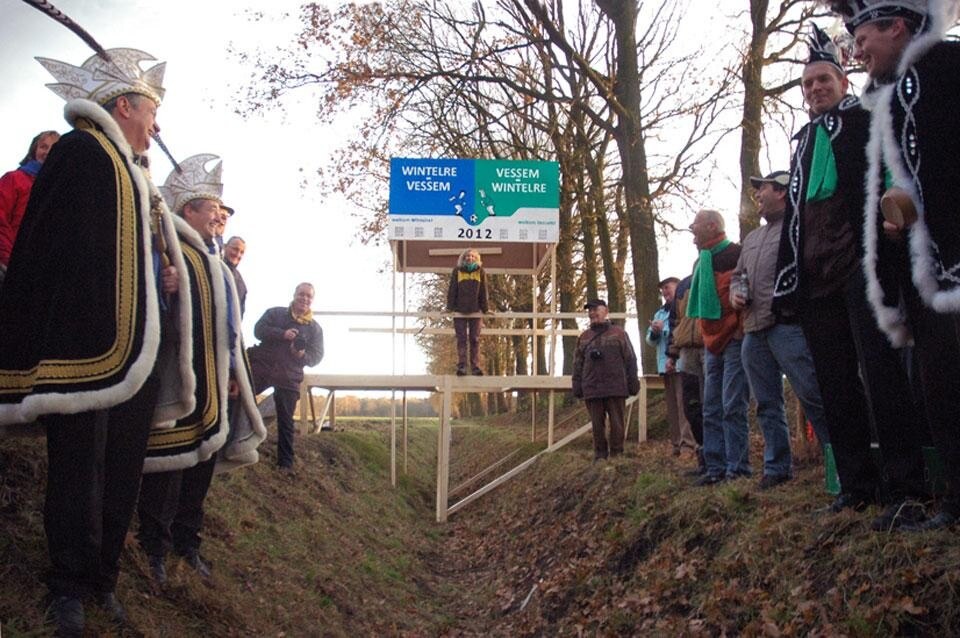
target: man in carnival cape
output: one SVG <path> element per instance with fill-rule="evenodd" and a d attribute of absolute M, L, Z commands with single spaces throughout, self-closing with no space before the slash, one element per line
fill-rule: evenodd
<path fill-rule="evenodd" d="M 923 486 L 921 446 L 926 428 L 913 402 L 902 354 L 894 350 L 877 327 L 865 295 L 862 268 L 863 206 L 869 114 L 856 98 L 847 94 L 848 84 L 842 65 L 842 50 L 814 24 L 809 56 L 800 83 L 812 118 L 796 135 L 786 213 L 781 237 L 774 295 L 774 310 L 781 317 L 798 317 L 813 358 L 827 419 L 830 442 L 836 461 L 842 492 L 828 509 L 835 512 L 847 508 L 860 509 L 877 501 L 882 475 L 888 480 L 882 497 L 895 511 L 907 498 L 920 496 Z M 873 437 L 879 442 L 883 468 L 878 468 L 870 451 Z M 879 530 L 889 527 L 884 516 L 873 522 Z"/>
<path fill-rule="evenodd" d="M 224 470 L 257 461 L 257 446 L 267 435 L 255 402 L 239 327 L 240 312 L 233 276 L 219 257 L 215 239 L 222 214 L 221 162 L 208 172 L 206 166 L 218 157 L 204 153 L 185 159 L 160 188 L 170 208 L 176 212 L 175 224 L 189 280 L 193 320 L 193 369 L 196 379 L 196 408 L 170 428 L 155 429 L 150 435 L 138 510 L 140 522 L 138 538 L 148 557 L 155 582 L 166 582 L 165 555 L 170 547 L 204 578 L 210 577 L 209 567 L 200 557 L 199 550 L 204 501 L 216 467 Z M 228 417 L 228 397 L 237 398 L 240 408 Z"/>
<path fill-rule="evenodd" d="M 193 384 L 189 348 L 177 345 L 190 342 L 190 306 L 186 278 L 171 218 L 165 216 L 158 193 L 139 163 L 157 130 L 156 113 L 161 100 L 164 63 L 143 71 L 139 63 L 155 58 L 134 49 L 113 49 L 78 66 L 41 58 L 40 62 L 59 82 L 47 86 L 66 100 L 65 117 L 74 128 L 51 151 L 36 180 L 12 255 L 0 302 L 0 425 L 26 424 L 36 420 L 46 428 L 48 468 L 44 522 L 51 565 L 46 581 L 51 595 L 51 611 L 59 635 L 80 635 L 85 624 L 84 603 L 90 599 L 105 608 L 115 622 L 126 622 L 125 612 L 115 595 L 119 557 L 134 508 L 149 433 L 161 385 L 171 388 L 161 418 L 178 418 L 193 408 Z"/>
<path fill-rule="evenodd" d="M 870 78 L 863 97 L 872 113 L 868 149 L 867 197 L 864 209 L 864 269 L 867 279 L 867 294 L 879 324 L 894 344 L 915 343 L 927 419 L 945 468 L 947 491 L 940 514 L 927 521 L 918 521 L 912 510 L 902 525 L 909 529 L 932 529 L 954 524 L 960 514 L 960 347 L 956 314 L 960 311 L 960 108 L 960 43 L 944 41 L 946 31 L 957 22 L 957 0 L 858 0 L 827 3 L 842 17 L 855 42 L 855 57 L 863 64 Z"/>

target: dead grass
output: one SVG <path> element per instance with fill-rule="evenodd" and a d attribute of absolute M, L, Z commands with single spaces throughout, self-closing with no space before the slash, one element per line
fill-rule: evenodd
<path fill-rule="evenodd" d="M 960 552 L 954 531 L 915 535 L 877 534 L 869 530 L 870 514 L 817 515 L 814 510 L 828 501 L 818 465 L 801 466 L 794 481 L 767 492 L 759 492 L 754 478 L 696 490 L 681 473 L 693 460 L 669 456 L 670 445 L 660 438 L 640 448 L 629 442 L 627 458 L 594 465 L 589 437 L 536 463 L 530 470 L 452 517 L 448 525 L 433 524 L 436 426 L 420 422 L 410 428 L 409 473 L 401 476 L 399 489 L 390 488 L 386 424 L 344 424 L 344 431 L 297 438 L 301 464 L 294 480 L 275 471 L 275 441 L 264 447 L 262 463 L 215 479 L 209 498 L 203 553 L 214 564 L 214 582 L 204 585 L 192 572 L 171 562 L 171 583 L 160 592 L 150 585 L 145 559 L 132 543 L 124 556 L 119 592 L 138 628 L 147 636 L 532 636 L 544 635 L 960 636 L 958 589 Z M 0 617 L 4 636 L 42 636 L 51 633 L 42 623 L 40 576 L 46 564 L 41 511 L 45 458 L 42 440 L 5 439 L 0 441 Z M 529 442 L 530 416 L 455 424 L 451 479 L 469 477 L 514 449 L 521 450 L 498 474 L 544 446 Z M 109 635 L 105 619 L 93 613 L 87 635 Z M 651 429 L 654 436 L 663 436 L 662 417 Z M 759 463 L 759 441 L 754 441 L 754 464 Z"/>

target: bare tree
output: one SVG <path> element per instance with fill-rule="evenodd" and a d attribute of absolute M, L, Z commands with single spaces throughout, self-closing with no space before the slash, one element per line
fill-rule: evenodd
<path fill-rule="evenodd" d="M 760 224 L 749 178 L 760 174 L 760 157 L 765 127 L 782 118 L 785 112 L 790 113 L 795 109 L 780 99 L 787 91 L 799 85 L 798 59 L 794 54 L 803 38 L 803 26 L 815 15 L 816 5 L 806 0 L 782 0 L 771 9 L 771 0 L 750 0 L 749 13 L 751 29 L 742 57 L 741 78 L 743 89 L 740 160 L 740 205 L 739 218 L 741 239 Z M 764 82 L 764 70 L 770 70 L 775 77 L 770 85 Z M 790 157 L 785 156 L 783 160 L 784 168 Z"/>
<path fill-rule="evenodd" d="M 596 6 L 582 2 L 568 15 L 561 1 L 498 0 L 495 16 L 478 1 L 464 11 L 458 3 L 428 0 L 392 0 L 383 3 L 346 5 L 334 11 L 310 3 L 301 9 L 302 29 L 291 48 L 244 56 L 259 72 L 249 86 L 245 109 L 250 112 L 275 106 L 291 91 L 315 91 L 320 121 L 330 122 L 346 111 L 365 113 L 354 140 L 335 153 L 320 177 L 323 189 L 339 191 L 366 210 L 362 232 L 376 242 L 385 224 L 386 201 L 370 195 L 384 190 L 390 155 L 408 154 L 514 158 L 557 158 L 565 168 L 561 208 L 561 310 L 576 309 L 584 289 L 605 287 L 613 304 L 625 303 L 627 286 L 622 274 L 629 244 L 633 276 L 632 289 L 642 328 L 657 306 L 658 254 L 656 241 L 657 203 L 685 192 L 688 180 L 698 172 L 719 140 L 714 124 L 726 105 L 731 79 L 722 78 L 697 90 L 684 89 L 690 73 L 696 73 L 695 54 L 671 56 L 679 0 L 664 0 L 637 36 L 637 4 L 596 0 Z M 644 351 L 644 369 L 655 369 L 653 354 Z M 603 285 L 596 267 L 598 251 L 603 268 Z M 650 142 L 659 145 L 656 153 L 649 153 Z M 669 131 L 669 144 L 659 137 Z M 576 262 L 578 254 L 591 263 Z"/>

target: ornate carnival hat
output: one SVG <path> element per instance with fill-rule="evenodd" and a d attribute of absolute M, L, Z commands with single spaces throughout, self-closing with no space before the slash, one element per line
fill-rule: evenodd
<path fill-rule="evenodd" d="M 845 46 L 816 25 L 811 23 L 812 31 L 807 41 L 809 50 L 807 65 L 819 62 L 826 62 L 834 66 L 843 73 L 843 67 L 846 62 L 848 52 Z"/>
<path fill-rule="evenodd" d="M 207 199 L 212 200 L 223 206 L 222 195 L 223 189 L 222 176 L 222 162 L 218 160 L 210 171 L 205 168 L 211 161 L 220 159 L 217 155 L 209 154 L 199 154 L 188 157 L 179 163 L 181 171 L 173 170 L 159 189 L 170 209 L 176 213 L 180 213 L 185 204 L 194 199 Z"/>
<path fill-rule="evenodd" d="M 166 63 L 159 63 L 145 71 L 140 66 L 140 62 L 156 60 L 149 54 L 135 49 L 117 48 L 106 50 L 109 61 L 98 55 L 91 56 L 79 67 L 55 60 L 40 57 L 36 58 L 54 77 L 59 82 L 45 85 L 65 100 L 81 98 L 93 101 L 101 106 L 116 97 L 128 93 L 136 93 L 148 97 L 159 106 L 165 91 L 162 86 Z"/>
<path fill-rule="evenodd" d="M 819 0 L 842 18 L 847 29 L 851 34 L 861 25 L 880 20 L 900 17 L 911 21 L 918 26 L 917 32 L 923 32 L 928 22 L 931 0 Z M 938 2 L 933 0 L 934 5 Z"/>

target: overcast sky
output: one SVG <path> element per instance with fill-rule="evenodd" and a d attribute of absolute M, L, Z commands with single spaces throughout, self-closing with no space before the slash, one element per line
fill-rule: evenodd
<path fill-rule="evenodd" d="M 55 5 L 83 26 L 106 48 L 122 47 L 139 48 L 166 62 L 165 98 L 157 116 L 163 138 L 177 158 L 205 152 L 223 157 L 224 199 L 238 211 L 228 224 L 227 235 L 239 234 L 247 240 L 247 254 L 240 268 L 250 289 L 244 325 L 248 345 L 253 344 L 252 326 L 266 308 L 289 303 L 295 284 L 306 279 L 317 285 L 316 310 L 391 310 L 390 248 L 364 246 L 355 239 L 358 222 L 348 204 L 338 199 L 324 200 L 300 187 L 304 172 L 315 169 L 330 150 L 353 131 L 348 119 L 328 128 L 316 125 L 312 104 L 288 102 L 287 114 L 244 120 L 233 114 L 240 86 L 250 73 L 226 52 L 231 42 L 242 48 L 273 43 L 295 31 L 279 18 L 253 23 L 245 9 L 262 9 L 275 16 L 300 5 L 289 0 L 218 2 L 174 0 L 56 0 Z M 63 118 L 63 101 L 43 85 L 55 80 L 32 58 L 40 55 L 78 65 L 93 54 L 79 38 L 24 3 L 6 0 L 0 30 L 5 53 L 0 59 L 4 87 L 0 96 L 0 172 L 15 168 L 33 135 L 43 129 L 69 130 Z M 390 336 L 348 331 L 351 325 L 390 327 L 386 320 L 318 318 L 326 334 L 326 357 L 316 371 L 334 373 L 391 373 Z M 687 232 L 661 243 L 661 275 L 686 274 L 695 255 Z M 720 182 L 705 203 L 726 212 L 732 236 L 736 236 L 736 189 Z M 155 183 L 162 183 L 172 167 L 156 148 L 151 150 Z M 412 343 L 408 348 L 408 373 L 423 373 L 423 360 Z M 738 139 L 732 139 L 722 150 L 735 166 Z M 714 21 L 701 14 L 704 25 Z"/>

